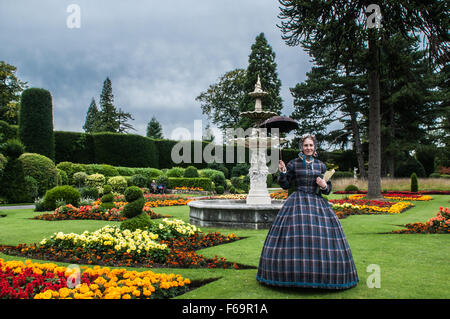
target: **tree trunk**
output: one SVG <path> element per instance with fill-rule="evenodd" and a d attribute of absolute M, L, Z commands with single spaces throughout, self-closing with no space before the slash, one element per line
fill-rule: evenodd
<path fill-rule="evenodd" d="M 391 103 L 389 111 L 390 137 L 390 142 L 393 143 L 395 137 L 395 133 L 394 112 L 394 108 L 392 104 Z M 390 153 L 389 151 L 388 166 L 388 170 L 389 176 L 390 178 L 394 178 L 395 170 L 395 155 L 393 151 L 391 151 Z"/>
<path fill-rule="evenodd" d="M 368 179 L 368 188 L 367 199 L 381 199 L 381 158 L 380 105 L 380 94 L 379 71 L 379 54 L 376 36 L 376 30 L 373 28 L 369 30 L 369 41 L 368 78 L 369 104 L 369 156 Z"/>

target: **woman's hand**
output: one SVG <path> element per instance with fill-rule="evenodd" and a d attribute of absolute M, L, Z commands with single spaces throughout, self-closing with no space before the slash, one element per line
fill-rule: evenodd
<path fill-rule="evenodd" d="M 284 173 L 285 171 L 286 173 L 286 167 L 285 163 L 281 160 L 279 162 L 279 170 Z"/>
<path fill-rule="evenodd" d="M 317 177 L 316 179 L 316 183 L 323 189 L 327 187 L 327 182 L 326 184 L 325 180 L 320 177 Z"/>

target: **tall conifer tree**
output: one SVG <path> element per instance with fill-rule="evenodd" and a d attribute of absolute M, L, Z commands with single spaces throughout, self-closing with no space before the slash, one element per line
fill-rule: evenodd
<path fill-rule="evenodd" d="M 99 130 L 106 132 L 118 132 L 119 127 L 118 118 L 118 112 L 114 104 L 114 97 L 112 91 L 112 87 L 111 80 L 107 77 L 103 85 L 102 92 L 100 98 L 100 113 L 99 120 L 100 118 Z"/>
<path fill-rule="evenodd" d="M 275 112 L 279 114 L 282 109 L 282 99 L 280 96 L 281 82 L 278 77 L 277 70 L 277 65 L 275 61 L 275 53 L 265 37 L 264 33 L 260 33 L 256 38 L 255 42 L 251 47 L 251 52 L 248 59 L 249 64 L 247 68 L 244 85 L 244 96 L 240 106 L 240 112 L 254 110 L 255 100 L 247 94 L 253 91 L 259 75 L 263 90 L 270 93 L 262 99 L 263 108 L 266 110 Z M 246 128 L 250 127 L 252 123 L 244 117 L 240 122 L 242 128 Z"/>
<path fill-rule="evenodd" d="M 95 132 L 99 129 L 99 117 L 100 115 L 94 98 L 92 98 L 92 100 L 87 112 L 85 122 L 83 126 L 83 128 L 86 133 L 90 133 Z"/>

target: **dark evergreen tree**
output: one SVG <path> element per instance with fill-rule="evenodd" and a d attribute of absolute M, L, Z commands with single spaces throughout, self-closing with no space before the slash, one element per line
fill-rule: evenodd
<path fill-rule="evenodd" d="M 275 61 L 275 53 L 265 37 L 264 33 L 260 33 L 256 38 L 255 42 L 251 47 L 251 52 L 248 59 L 249 64 L 246 71 L 244 85 L 244 95 L 239 108 L 240 112 L 253 110 L 255 106 L 255 99 L 247 94 L 253 91 L 257 82 L 258 75 L 260 77 L 261 85 L 264 91 L 270 93 L 262 99 L 262 104 L 264 109 L 280 114 L 282 107 L 282 99 L 280 96 L 281 82 L 278 77 L 277 70 L 277 65 Z M 252 122 L 245 118 L 240 117 L 240 127 L 245 129 L 251 126 Z"/>
<path fill-rule="evenodd" d="M 148 122 L 147 128 L 147 132 L 146 136 L 150 138 L 157 139 L 163 139 L 162 125 L 161 127 L 161 125 L 156 119 L 154 115 L 149 123 Z"/>
<path fill-rule="evenodd" d="M 92 100 L 87 112 L 85 123 L 83 126 L 84 131 L 87 133 L 92 133 L 98 131 L 100 123 L 100 114 L 98 109 L 94 98 L 92 98 Z"/>
<path fill-rule="evenodd" d="M 103 85 L 102 92 L 100 98 L 100 115 L 99 117 L 100 121 L 99 127 L 99 131 L 106 132 L 118 132 L 119 127 L 118 116 L 118 112 L 114 104 L 114 97 L 112 91 L 112 87 L 111 80 L 107 77 Z"/>

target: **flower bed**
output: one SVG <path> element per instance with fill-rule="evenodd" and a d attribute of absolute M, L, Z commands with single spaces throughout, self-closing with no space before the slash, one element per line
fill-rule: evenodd
<path fill-rule="evenodd" d="M 407 194 L 403 193 L 396 193 L 392 192 L 394 193 L 384 193 L 382 194 L 384 198 L 388 199 L 397 200 L 401 200 L 422 201 L 427 201 L 432 200 L 432 197 L 428 195 L 425 195 L 414 193 Z M 361 199 L 365 197 L 367 195 L 363 194 L 355 194 L 349 196 L 349 199 Z"/>
<path fill-rule="evenodd" d="M 80 220 L 82 219 L 93 220 L 122 221 L 126 219 L 126 217 L 122 216 L 121 211 L 122 212 L 124 205 L 122 206 L 116 205 L 116 208 L 106 209 L 97 204 L 90 206 L 91 205 L 82 206 L 77 208 L 70 204 L 59 207 L 52 213 L 47 213 L 33 217 L 33 219 L 45 220 L 49 221 L 58 220 Z M 143 211 L 147 213 L 151 219 L 154 219 L 166 217 L 170 217 L 155 213 L 150 207 L 144 207 Z"/>
<path fill-rule="evenodd" d="M 450 233 L 450 212 L 449 208 L 440 207 L 436 217 L 431 218 L 431 219 L 424 223 L 417 222 L 415 223 L 410 223 L 405 225 L 406 229 L 397 230 L 392 232 L 393 233 L 405 234 L 418 233 L 430 233 L 439 234 Z"/>
<path fill-rule="evenodd" d="M 287 199 L 288 195 L 288 192 L 285 190 L 280 190 L 282 191 L 277 191 L 270 193 L 270 197 L 273 199 L 283 200 Z"/>
<path fill-rule="evenodd" d="M 407 209 L 413 206 L 413 204 L 409 202 L 401 202 L 379 201 L 374 200 L 352 199 L 337 199 L 329 201 L 335 211 L 340 211 L 342 216 L 345 217 L 345 215 L 362 214 L 378 214 L 383 213 L 392 214 L 396 214 L 404 212 Z"/>
<path fill-rule="evenodd" d="M 382 194 L 386 194 L 389 195 L 394 194 L 415 195 L 450 195 L 450 191 L 438 190 L 431 190 L 427 191 L 420 191 L 416 192 L 404 191 L 390 191 L 382 192 Z M 334 191 L 333 194 L 367 194 L 367 191 L 361 190 L 357 191 Z"/>
<path fill-rule="evenodd" d="M 111 269 L 97 266 L 93 268 L 81 267 L 85 270 L 76 278 L 76 269 L 70 269 L 50 263 L 34 263 L 29 260 L 24 261 L 5 261 L 0 258 L 0 299 L 119 299 L 153 299 L 170 298 L 185 293 L 191 283 L 190 279 L 174 274 L 160 274 L 149 271 L 140 272 L 123 269 Z M 76 280 L 79 279 L 79 284 L 75 286 Z"/>
<path fill-rule="evenodd" d="M 206 258 L 195 253 L 195 249 L 209 247 L 219 244 L 234 241 L 240 239 L 233 234 L 224 236 L 218 233 L 205 234 L 194 226 L 179 220 L 166 220 L 153 226 L 147 231 L 137 230 L 133 232 L 127 230 L 121 231 L 118 227 L 106 226 L 92 233 L 86 232 L 80 235 L 71 233 L 70 234 L 56 233 L 48 239 L 44 239 L 38 244 L 22 244 L 15 246 L 0 246 L 1 251 L 7 254 L 24 256 L 32 258 L 76 263 L 97 264 L 112 266 L 161 267 L 219 267 L 229 268 L 238 266 L 218 257 Z"/>

